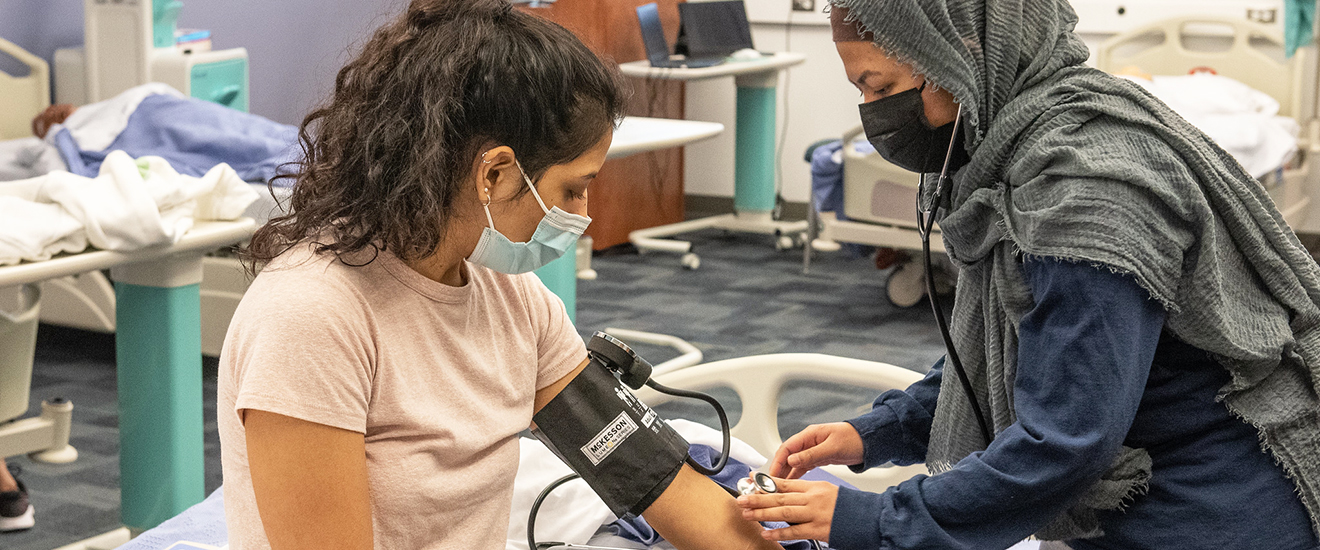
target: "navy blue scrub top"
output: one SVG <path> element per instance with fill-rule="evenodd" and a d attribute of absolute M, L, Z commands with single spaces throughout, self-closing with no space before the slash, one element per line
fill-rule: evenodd
<path fill-rule="evenodd" d="M 1230 380 L 1227 371 L 1205 353 L 1163 332 L 1165 310 L 1131 278 L 1099 266 L 1036 258 L 1023 260 L 1022 269 L 1036 303 L 1019 324 L 1019 352 L 1014 396 L 1017 422 L 1000 432 L 988 449 L 963 459 L 952 470 L 937 476 L 918 476 L 879 494 L 840 488 L 829 543 L 840 550 L 905 549 L 1003 549 L 1029 536 L 1066 509 L 1107 470 L 1122 446 L 1146 449 L 1154 461 L 1148 492 L 1136 496 L 1124 510 L 1102 513 L 1103 537 L 1068 542 L 1076 550 L 1115 549 L 1313 550 L 1320 547 L 1307 513 L 1283 471 L 1259 445 L 1257 430 L 1229 413 L 1215 395 Z M 903 391 L 893 390 L 879 396 L 870 412 L 850 421 L 864 441 L 864 462 L 857 470 L 892 462 L 903 465 L 923 462 L 943 371 L 942 359 L 923 380 Z"/>

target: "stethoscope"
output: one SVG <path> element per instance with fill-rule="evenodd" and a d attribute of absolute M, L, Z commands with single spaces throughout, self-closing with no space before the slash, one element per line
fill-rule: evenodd
<path fill-rule="evenodd" d="M 962 365 L 951 337 L 946 319 L 935 288 L 935 281 L 930 249 L 930 238 L 935 222 L 935 212 L 944 203 L 951 188 L 951 179 L 948 173 L 956 141 L 959 137 L 961 117 L 961 104 L 955 120 L 951 139 L 948 146 L 945 159 L 937 180 L 934 193 L 928 205 L 923 205 L 922 198 L 925 194 L 925 175 L 919 176 L 916 204 L 918 230 L 922 245 L 927 292 L 946 348 L 947 360 L 952 363 L 970 403 L 986 445 L 989 445 L 993 437 L 965 370 Z"/>
<path fill-rule="evenodd" d="M 778 487 L 774 479 L 769 475 L 763 472 L 754 472 L 747 478 L 739 479 L 737 483 L 737 490 L 742 495 L 765 494 L 774 494 L 778 493 Z M 822 546 L 820 542 L 815 540 L 809 540 L 814 550 L 822 550 Z"/>
<path fill-rule="evenodd" d="M 742 495 L 749 495 L 761 493 L 770 494 L 778 493 L 778 488 L 773 478 L 767 474 L 762 472 L 755 472 L 748 478 L 742 478 L 737 481 L 737 491 Z"/>

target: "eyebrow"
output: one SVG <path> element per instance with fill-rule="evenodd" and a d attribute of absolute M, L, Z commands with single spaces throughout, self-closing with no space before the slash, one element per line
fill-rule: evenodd
<path fill-rule="evenodd" d="M 872 76 L 884 76 L 879 71 L 868 69 L 869 70 L 864 70 L 854 82 L 854 85 L 859 87 L 863 85 L 865 80 Z"/>

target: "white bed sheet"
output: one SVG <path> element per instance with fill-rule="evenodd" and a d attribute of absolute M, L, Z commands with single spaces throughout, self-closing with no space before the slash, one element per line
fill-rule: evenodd
<path fill-rule="evenodd" d="M 1211 138 L 1234 157 L 1253 177 L 1260 178 L 1284 166 L 1297 152 L 1300 127 L 1294 119 L 1278 115 L 1280 108 L 1279 102 L 1268 95 L 1229 77 L 1206 73 L 1197 73 L 1192 75 L 1140 77 L 1126 76 L 1122 77 L 1137 83 Z"/>
<path fill-rule="evenodd" d="M 0 182 L 32 178 L 41 176 L 56 170 L 66 170 L 67 166 L 55 147 L 35 137 L 0 141 Z"/>
<path fill-rule="evenodd" d="M 288 199 L 292 191 L 290 187 L 278 187 L 270 188 L 264 183 L 249 183 L 249 186 L 257 193 L 257 200 L 250 205 L 242 216 L 253 218 L 260 227 L 273 217 L 284 214 L 287 210 Z"/>

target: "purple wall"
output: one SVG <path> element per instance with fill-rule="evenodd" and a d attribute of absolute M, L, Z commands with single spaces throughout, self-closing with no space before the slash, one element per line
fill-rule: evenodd
<path fill-rule="evenodd" d="M 51 62 L 55 49 L 65 47 L 81 45 L 83 41 L 82 0 L 0 0 L 0 37 L 5 39 Z M 14 74 L 20 66 L 9 57 L 0 54 L 0 69 Z M 22 68 L 21 74 L 26 74 L 26 67 Z"/>
<path fill-rule="evenodd" d="M 365 40 L 371 31 L 401 9 L 407 0 L 183 0 L 184 6 L 179 23 L 181 27 L 211 29 L 214 48 L 246 47 L 250 58 L 250 111 L 284 123 L 295 124 L 330 91 L 335 73 L 348 58 L 354 46 Z M 80 45 L 82 41 L 82 0 L 0 0 L 0 36 L 50 61 L 56 48 Z M 0 69 L 13 72 L 12 60 L 0 59 Z"/>

